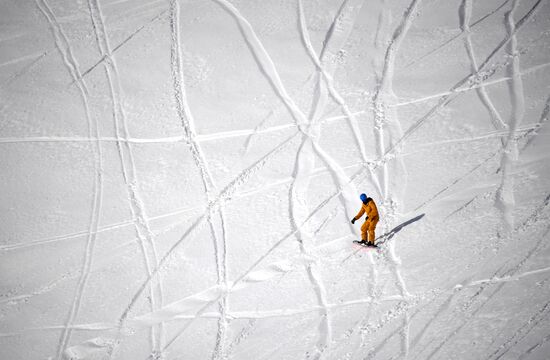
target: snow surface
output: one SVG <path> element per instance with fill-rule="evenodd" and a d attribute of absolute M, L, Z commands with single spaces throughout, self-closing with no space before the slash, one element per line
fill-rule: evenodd
<path fill-rule="evenodd" d="M 244 0 L 7 0 L 0 2 L 0 359 L 550 359 L 550 127 L 550 2 L 546 0 L 296 0 L 262 1 Z M 361 191 L 375 198 L 381 213 L 379 251 L 355 246 L 361 222 L 351 225 L 349 221 L 359 209 Z"/>

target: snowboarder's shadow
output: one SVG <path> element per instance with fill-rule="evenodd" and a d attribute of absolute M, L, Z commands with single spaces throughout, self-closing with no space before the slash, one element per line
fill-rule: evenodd
<path fill-rule="evenodd" d="M 393 228 L 393 229 L 377 238 L 375 243 L 377 244 L 375 245 L 382 245 L 392 238 L 400 231 L 405 227 L 423 218 L 426 215 L 423 213 L 411 219 L 410 219 L 399 225 Z"/>

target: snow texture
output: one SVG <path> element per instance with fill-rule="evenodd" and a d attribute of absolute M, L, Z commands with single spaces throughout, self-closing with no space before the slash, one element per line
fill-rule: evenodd
<path fill-rule="evenodd" d="M 550 339 L 550 2 L 546 0 L 280 0 L 5 0 L 0 5 L 0 359 L 144 359 L 549 359 Z M 362 221 L 349 223 L 360 207 L 359 194 L 365 192 L 376 201 L 382 218 L 377 228 L 379 249 L 356 246 Z"/>

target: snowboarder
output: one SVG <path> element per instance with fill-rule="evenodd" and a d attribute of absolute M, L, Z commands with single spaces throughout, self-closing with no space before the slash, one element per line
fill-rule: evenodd
<path fill-rule="evenodd" d="M 369 246 L 375 246 L 375 228 L 379 220 L 379 214 L 375 203 L 372 198 L 369 197 L 365 194 L 361 194 L 360 198 L 362 202 L 361 208 L 357 215 L 351 220 L 352 225 L 355 221 L 360 219 L 362 215 L 366 213 L 367 216 L 364 223 L 361 227 L 361 240 L 360 244 L 365 244 Z"/>

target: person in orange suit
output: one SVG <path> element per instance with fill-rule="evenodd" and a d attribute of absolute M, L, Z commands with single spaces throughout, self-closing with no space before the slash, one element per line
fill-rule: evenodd
<path fill-rule="evenodd" d="M 362 241 L 359 243 L 365 244 L 365 243 L 369 246 L 375 246 L 375 229 L 377 224 L 379 220 L 379 214 L 375 203 L 372 198 L 369 197 L 365 194 L 361 194 L 360 198 L 362 202 L 361 208 L 358 213 L 351 221 L 352 225 L 356 221 L 360 219 L 363 214 L 366 214 L 367 216 L 364 223 L 361 227 L 361 233 Z"/>

